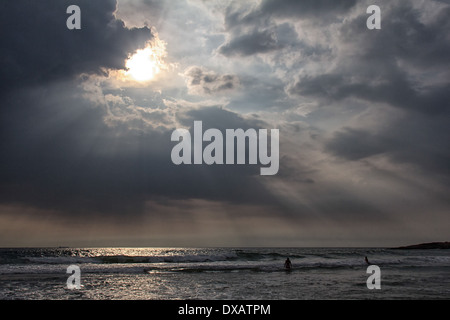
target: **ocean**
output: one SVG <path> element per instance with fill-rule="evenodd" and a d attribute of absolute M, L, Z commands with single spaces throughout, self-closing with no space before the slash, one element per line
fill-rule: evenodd
<path fill-rule="evenodd" d="M 450 299 L 450 250 L 399 250 L 383 248 L 0 248 L 0 300 L 7 300 L 215 300 L 326 300 L 415 299 Z M 368 264 L 363 260 L 367 256 L 371 264 L 379 266 L 380 276 L 379 289 L 369 289 L 367 283 L 372 274 L 367 272 Z M 66 272 L 69 266 L 79 267 L 79 289 L 68 289 L 68 278 L 74 275 Z M 284 270 L 284 262 L 288 256 L 293 268 L 289 271 Z"/>

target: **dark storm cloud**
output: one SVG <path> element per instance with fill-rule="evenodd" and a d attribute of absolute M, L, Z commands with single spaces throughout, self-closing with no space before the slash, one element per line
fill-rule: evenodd
<path fill-rule="evenodd" d="M 245 56 L 253 55 L 259 53 L 266 53 L 283 47 L 279 44 L 274 33 L 268 30 L 258 31 L 259 30 L 254 30 L 247 34 L 240 35 L 234 38 L 229 42 L 220 47 L 219 50 L 220 53 L 226 56 L 238 55 Z"/>
<path fill-rule="evenodd" d="M 135 173 L 132 169 L 135 163 L 129 158 L 111 154 L 111 146 L 118 145 L 125 151 L 132 144 L 128 139 L 140 137 L 114 138 L 114 134 L 103 122 L 104 113 L 81 98 L 83 94 L 77 88 L 78 82 L 71 82 L 81 73 L 102 74 L 108 69 L 123 69 L 126 58 L 135 50 L 143 47 L 153 36 L 148 28 L 127 29 L 123 22 L 114 17 L 116 0 L 82 1 L 2 1 L 0 5 L 0 27 L 2 31 L 0 90 L 4 94 L 1 111 L 1 138 L 0 147 L 2 155 L 0 166 L 2 203 L 17 203 L 49 209 L 55 209 L 72 212 L 138 211 L 144 205 L 135 199 L 141 199 L 138 186 L 144 182 L 137 179 L 135 186 L 129 183 Z M 81 30 L 68 30 L 66 26 L 67 7 L 74 4 L 81 8 Z M 98 150 L 93 154 L 88 153 L 91 148 Z"/>
<path fill-rule="evenodd" d="M 305 222 L 302 230 L 329 221 L 347 223 L 349 232 L 379 227 L 379 222 L 410 221 L 405 206 L 420 211 L 440 209 L 444 218 L 449 201 L 436 195 L 448 195 L 450 125 L 448 115 L 448 100 L 449 10 L 445 8 L 425 19 L 406 1 L 382 6 L 382 30 L 368 31 L 365 25 L 367 16 L 363 4 L 360 15 L 354 12 L 355 1 L 265 1 L 241 11 L 242 1 L 224 11 L 226 37 L 217 37 L 217 24 L 210 21 L 214 13 L 199 11 L 198 2 L 181 2 L 169 5 L 151 0 L 122 2 L 139 25 L 157 18 L 166 31 L 160 37 L 168 43 L 168 57 L 182 66 L 188 89 L 199 92 L 198 96 L 188 95 L 183 78 L 173 72 L 146 85 L 124 88 L 121 82 L 96 76 L 78 78 L 79 73 L 102 74 L 106 68 L 123 69 L 125 57 L 153 37 L 149 28 L 129 29 L 114 17 L 115 1 L 1 1 L 2 53 L 0 83 L 2 100 L 0 112 L 0 205 L 32 208 L 38 212 L 54 210 L 62 217 L 80 217 L 84 222 L 96 217 L 124 217 L 130 221 L 144 213 L 169 224 L 168 235 L 186 227 L 184 223 L 199 214 L 214 221 L 218 210 L 225 218 L 251 217 L 249 225 L 261 226 L 261 217 L 272 215 L 295 227 Z M 276 176 L 264 177 L 259 176 L 260 165 L 173 165 L 170 156 L 172 148 L 171 133 L 178 125 L 192 130 L 193 121 L 203 121 L 203 129 L 262 128 L 280 127 L 280 170 Z M 67 31 L 65 10 L 69 4 L 78 4 L 82 11 L 82 31 Z M 185 14 L 164 22 L 166 9 Z M 136 10 L 156 6 L 149 16 Z M 311 106 L 311 113 L 296 114 L 305 106 Z M 332 240 L 326 227 L 319 236 Z M 218 38 L 205 49 L 208 36 Z M 420 185 L 411 185 L 405 174 Z M 243 115 L 236 110 L 257 113 Z"/>
<path fill-rule="evenodd" d="M 83 73 L 102 73 L 106 68 L 117 69 L 123 69 L 125 60 L 129 54 L 139 48 L 144 47 L 146 42 L 152 38 L 151 32 L 147 27 L 136 29 L 127 29 L 122 21 L 115 18 L 116 0 L 103 0 L 93 1 L 83 0 L 43 1 L 21 0 L 19 1 L 1 1 L 0 6 L 0 28 L 2 32 L 1 44 L 2 50 L 1 54 L 0 67 L 2 71 L 0 77 L 0 88 L 4 89 L 31 84 L 41 83 L 70 77 Z M 69 5 L 78 5 L 81 10 L 81 30 L 67 30 L 66 21 L 70 15 L 66 11 Z"/>
<path fill-rule="evenodd" d="M 350 9 L 356 4 L 357 0 L 345 0 L 341 1 L 327 0 L 307 0 L 303 1 L 291 0 L 264 0 L 260 5 L 259 9 L 262 15 L 272 15 L 282 17 L 296 17 L 319 16 L 322 18 L 329 14 L 341 14 L 348 11 Z"/>
<path fill-rule="evenodd" d="M 228 7 L 225 13 L 225 26 L 229 30 L 242 25 L 263 26 L 267 24 L 271 18 L 318 18 L 324 21 L 331 16 L 348 12 L 357 2 L 357 0 L 346 0 L 342 1 L 324 0 L 308 0 L 304 1 L 292 0 L 264 0 L 257 6 L 248 10 L 237 9 L 232 6 Z"/>
<path fill-rule="evenodd" d="M 292 72 L 293 81 L 287 77 L 283 79 L 286 92 L 296 101 L 312 101 L 328 111 L 318 110 L 306 118 L 305 122 L 318 116 L 317 123 L 324 127 L 331 123 L 330 139 L 314 142 L 326 152 L 346 161 L 344 166 L 361 165 L 371 173 L 366 175 L 351 169 L 349 175 L 357 179 L 382 180 L 386 190 L 404 185 L 406 180 L 391 168 L 410 169 L 412 179 L 429 182 L 437 190 L 448 190 L 450 152 L 447 145 L 450 140 L 449 104 L 450 98 L 449 74 L 450 40 L 448 36 L 450 7 L 420 11 L 420 3 L 407 1 L 388 3 L 317 1 L 262 1 L 260 5 L 243 11 L 231 6 L 225 13 L 225 27 L 228 32 L 227 41 L 218 51 L 230 58 L 239 59 L 257 53 L 284 73 Z M 293 190 L 304 190 L 300 194 L 315 190 L 305 202 L 309 208 L 303 208 L 299 200 L 293 207 L 299 209 L 299 215 L 307 214 L 312 207 L 320 214 L 337 220 L 349 217 L 356 220 L 377 217 L 387 221 L 394 216 L 401 217 L 403 213 L 381 205 L 382 199 L 375 194 L 360 194 L 352 185 L 351 179 L 342 179 L 338 188 L 319 172 L 326 169 L 317 162 L 311 168 L 303 167 L 301 162 L 296 167 L 292 155 L 287 154 L 281 161 L 279 179 L 297 181 L 297 186 L 291 185 Z M 380 4 L 382 12 L 382 30 L 368 30 L 366 26 L 366 8 L 371 4 Z M 272 31 L 272 41 L 265 47 L 238 40 L 255 32 Z M 273 32 L 279 24 L 296 24 L 299 36 L 293 33 L 284 39 L 279 37 L 282 33 Z M 435 203 L 449 205 L 440 192 L 428 192 Z M 407 195 L 412 201 L 424 191 L 420 183 Z M 364 122 L 353 121 L 352 117 L 366 119 L 369 125 L 364 128 Z M 386 163 L 372 166 L 372 161 L 382 158 Z M 290 166 L 287 178 L 282 169 Z M 368 112 L 373 118 L 367 120 L 363 112 Z M 335 162 L 332 166 L 338 172 L 340 167 Z M 336 114 L 342 119 L 327 119 Z M 284 107 L 295 108 L 298 104 L 288 105 Z M 320 193 L 320 202 L 313 199 Z M 303 25 L 295 23 L 308 19 Z M 296 57 L 292 57 L 293 52 L 301 53 Z M 436 206 L 430 203 L 430 210 Z M 394 205 L 399 206 L 397 198 Z"/>
<path fill-rule="evenodd" d="M 150 110 L 132 105 L 134 100 L 110 95 L 109 107 L 101 87 L 92 88 L 98 99 L 96 104 L 87 98 L 82 84 L 88 77 L 76 78 L 81 73 L 102 74 L 105 69 L 123 69 L 126 56 L 145 44 L 153 36 L 148 28 L 129 29 L 113 15 L 116 5 L 115 1 L 60 1 L 56 3 L 31 1 L 7 2 L 1 4 L 1 28 L 8 31 L 3 41 L 1 86 L 3 90 L 14 88 L 2 101 L 1 118 L 0 200 L 2 204 L 15 204 L 85 216 L 97 213 L 116 216 L 139 215 L 145 211 L 145 202 L 154 199 L 205 199 L 237 203 L 269 203 L 274 201 L 264 186 L 252 178 L 259 175 L 259 166 L 174 166 L 169 155 L 175 143 L 171 141 L 170 120 L 162 128 L 154 129 L 143 124 L 147 120 L 157 123 L 159 119 L 169 119 L 167 109 Z M 204 121 L 204 128 L 247 128 L 257 126 L 261 122 L 245 119 L 236 113 L 217 107 L 204 108 L 187 105 L 177 111 L 178 121 L 190 128 L 195 120 Z M 234 89 L 239 84 L 236 75 L 222 75 L 200 69 L 190 69 L 191 86 L 198 86 L 208 94 Z M 69 4 L 80 5 L 82 30 L 69 31 L 66 27 L 66 9 Z M 141 115 L 130 120 L 125 115 L 133 110 Z"/>
<path fill-rule="evenodd" d="M 404 75 L 393 66 L 394 70 L 384 72 L 383 82 L 378 84 L 372 84 L 370 79 L 356 83 L 352 81 L 350 75 L 346 76 L 339 74 L 325 74 L 311 77 L 307 76 L 296 82 L 294 86 L 289 89 L 289 93 L 307 97 L 313 97 L 321 99 L 326 99 L 326 102 L 337 101 L 352 97 L 359 98 L 372 102 L 388 103 L 390 105 L 402 108 L 431 114 L 440 113 L 448 109 L 447 101 L 449 101 L 450 95 L 449 89 L 447 85 L 442 85 L 436 86 L 423 93 L 415 90 L 412 83 L 406 79 Z"/>
<path fill-rule="evenodd" d="M 360 32 L 359 27 L 364 26 L 368 15 L 362 15 L 354 20 L 350 23 L 342 27 L 341 32 L 342 40 L 346 42 L 355 41 L 364 53 L 364 58 L 373 62 L 382 61 L 393 61 L 387 59 L 394 58 L 401 59 L 422 69 L 444 64 L 448 64 L 450 60 L 448 53 L 450 50 L 450 42 L 446 31 L 450 26 L 449 15 L 450 17 L 450 7 L 445 7 L 434 13 L 432 19 L 423 19 L 421 10 L 413 6 L 411 2 L 407 1 L 400 1 L 387 10 L 383 10 L 382 28 L 376 32 L 368 34 L 364 34 Z"/>
<path fill-rule="evenodd" d="M 261 2 L 258 6 L 248 9 L 240 7 L 236 7 L 234 3 L 226 9 L 224 20 L 226 30 L 230 33 L 228 41 L 220 46 L 218 52 L 226 56 L 248 56 L 273 52 L 288 47 L 293 47 L 297 41 L 297 34 L 288 23 L 277 24 L 273 22 L 274 18 L 318 18 L 322 21 L 327 21 L 329 15 L 335 15 L 344 13 L 354 6 L 357 0 L 339 1 L 339 2 L 327 0 L 316 1 L 276 0 L 267 0 Z"/>
<path fill-rule="evenodd" d="M 448 79 L 437 80 L 433 83 L 424 77 L 429 77 L 430 72 L 438 73 L 445 70 L 450 61 L 450 41 L 446 31 L 450 26 L 450 8 L 446 8 L 437 13 L 433 20 L 425 24 L 421 21 L 419 12 L 406 2 L 402 2 L 393 8 L 383 12 L 383 24 L 382 29 L 375 32 L 365 30 L 366 15 L 360 16 L 341 28 L 340 33 L 340 40 L 354 50 L 349 58 L 345 57 L 338 57 L 341 61 L 340 65 L 346 65 L 346 69 L 338 67 L 329 73 L 301 77 L 294 85 L 289 88 L 289 93 L 301 96 L 325 99 L 329 102 L 354 97 L 373 102 L 387 103 L 393 106 L 408 110 L 416 111 L 427 114 L 439 114 L 449 111 L 450 89 Z M 412 77 L 409 72 L 414 72 Z M 345 59 L 351 59 L 351 63 Z"/>
<path fill-rule="evenodd" d="M 342 158 L 352 161 L 362 160 L 375 155 L 383 155 L 387 156 L 392 160 L 399 163 L 406 163 L 415 165 L 423 171 L 430 175 L 439 175 L 448 180 L 450 177 L 449 162 L 450 164 L 450 152 L 447 146 L 450 139 L 449 120 L 444 117 L 428 118 L 415 114 L 410 114 L 394 121 L 387 126 L 384 130 L 377 132 L 361 129 L 345 128 L 335 133 L 333 137 L 326 144 L 326 149 L 330 152 Z"/>
<path fill-rule="evenodd" d="M 345 128 L 344 130 L 337 132 L 327 145 L 328 150 L 349 160 L 357 160 L 361 159 L 385 152 L 388 148 L 379 137 L 366 131 L 349 128 Z"/>
<path fill-rule="evenodd" d="M 286 48 L 292 48 L 297 42 L 297 34 L 294 29 L 289 23 L 275 24 L 265 17 L 256 17 L 248 18 L 255 13 L 251 12 L 248 16 L 243 16 L 239 10 L 236 12 L 229 8 L 226 13 L 225 20 L 225 26 L 230 35 L 228 41 L 218 48 L 218 52 L 226 56 L 249 56 L 257 54 L 263 54 L 272 52 Z"/>
<path fill-rule="evenodd" d="M 228 74 L 221 75 L 211 71 L 204 70 L 203 68 L 194 66 L 187 69 L 184 74 L 188 81 L 187 85 L 189 89 L 195 92 L 199 91 L 200 93 L 209 94 L 219 93 L 224 91 L 228 91 L 236 88 L 239 84 L 239 80 L 236 75 Z"/>
<path fill-rule="evenodd" d="M 449 176 L 448 164 L 450 160 L 450 153 L 447 146 L 450 135 L 450 124 L 448 116 L 450 112 L 450 86 L 448 69 L 450 53 L 450 40 L 446 31 L 449 27 L 450 8 L 446 7 L 433 13 L 432 18 L 425 19 L 419 10 L 411 6 L 411 2 L 399 2 L 383 9 L 382 29 L 372 32 L 365 29 L 366 15 L 359 16 L 341 27 L 339 31 L 340 46 L 349 54 L 335 57 L 335 68 L 329 72 L 301 76 L 287 91 L 294 96 L 312 98 L 320 102 L 323 108 L 332 108 L 336 103 L 349 104 L 356 99 L 363 102 L 367 109 L 375 109 L 383 104 L 399 110 L 400 114 L 393 112 L 391 117 L 383 115 L 384 120 L 374 121 L 372 128 L 346 127 L 337 130 L 325 145 L 325 150 L 344 159 L 354 161 L 366 159 L 380 154 L 395 162 L 411 164 L 423 172 L 433 175 Z"/>
<path fill-rule="evenodd" d="M 146 201 L 163 198 L 176 199 L 205 199 L 235 203 L 275 203 L 267 189 L 251 177 L 259 176 L 259 166 L 232 166 L 218 165 L 214 166 L 174 165 L 170 159 L 171 150 L 175 143 L 171 141 L 171 130 L 129 130 L 126 122 L 110 127 L 104 123 L 105 112 L 103 108 L 93 106 L 82 97 L 83 92 L 79 89 L 74 89 L 72 81 L 21 91 L 21 98 L 13 97 L 4 102 L 15 106 L 2 120 L 2 138 L 0 145 L 2 156 L 0 163 L 0 201 L 4 204 L 18 204 L 82 216 L 94 214 L 101 214 L 118 217 L 126 215 L 138 216 L 144 212 Z M 181 123 L 191 128 L 195 120 L 204 121 L 204 129 L 209 127 L 224 128 L 250 128 L 262 123 L 255 121 L 248 121 L 237 114 L 217 107 L 193 108 L 186 107 L 177 114 Z"/>

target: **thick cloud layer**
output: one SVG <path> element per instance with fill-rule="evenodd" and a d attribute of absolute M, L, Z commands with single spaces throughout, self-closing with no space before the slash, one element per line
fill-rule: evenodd
<path fill-rule="evenodd" d="M 68 78 L 83 73 L 101 73 L 109 69 L 123 69 L 125 60 L 130 53 L 145 46 L 146 41 L 152 39 L 152 34 L 149 28 L 130 29 L 126 28 L 123 22 L 115 18 L 116 0 L 110 0 L 88 1 L 84 0 L 70 1 L 43 1 L 22 0 L 18 1 L 2 1 L 0 5 L 0 27 L 2 31 L 2 51 L 0 85 L 2 89 L 59 80 L 63 78 Z M 70 15 L 65 12 L 70 5 L 78 5 L 81 9 L 81 30 L 69 30 L 66 26 L 66 21 Z"/>
<path fill-rule="evenodd" d="M 181 0 L 168 3 L 147 0 L 47 1 L 3 1 L 0 5 L 0 27 L 2 31 L 0 90 L 1 105 L 0 114 L 0 219 L 11 222 L 22 214 L 29 228 L 42 215 L 54 224 L 78 221 L 109 221 L 110 232 L 120 231 L 122 237 L 139 245 L 139 235 L 149 229 L 164 240 L 175 235 L 180 239 L 192 237 L 198 232 L 221 244 L 240 236 L 249 244 L 313 244 L 311 239 L 333 246 L 339 238 L 345 245 L 378 245 L 381 240 L 417 239 L 427 240 L 448 230 L 450 138 L 449 110 L 450 72 L 449 6 L 446 2 L 397 1 L 393 3 L 377 2 L 382 12 L 382 30 L 368 30 L 366 25 L 368 1 L 221 1 Z M 194 121 L 203 121 L 203 129 L 276 128 L 280 129 L 280 170 L 276 176 L 259 176 L 260 165 L 174 165 L 171 160 L 171 133 L 176 128 L 192 129 Z M 128 56 L 153 39 L 160 39 L 167 43 L 166 67 L 148 83 L 137 83 L 119 76 Z M 78 4 L 82 11 L 82 30 L 66 29 L 66 7 Z M 130 222 L 125 229 L 113 221 Z"/>
<path fill-rule="evenodd" d="M 366 17 L 362 16 L 355 19 L 342 27 L 339 39 L 349 47 L 345 49 L 348 56 L 339 56 L 339 63 L 335 69 L 328 73 L 311 76 L 305 76 L 298 80 L 290 89 L 291 94 L 313 97 L 330 101 L 336 101 L 352 97 L 363 99 L 372 102 L 386 103 L 392 106 L 429 114 L 437 114 L 448 111 L 449 107 L 448 102 L 450 97 L 449 84 L 445 79 L 432 84 L 422 77 L 433 71 L 440 73 L 439 67 L 450 63 L 448 55 L 450 51 L 450 45 L 445 31 L 449 26 L 450 8 L 446 8 L 438 12 L 432 21 L 425 24 L 421 20 L 420 11 L 402 2 L 389 11 L 383 13 L 383 28 L 375 33 L 360 32 L 361 26 L 364 26 Z"/>
<path fill-rule="evenodd" d="M 73 90 L 70 83 L 28 91 L 20 103 L 10 100 L 18 109 L 9 112 L 8 123 L 3 126 L 2 153 L 1 167 L 2 171 L 1 200 L 5 203 L 20 203 L 43 208 L 90 215 L 94 212 L 110 215 L 141 215 L 144 211 L 145 201 L 157 198 L 203 198 L 223 201 L 259 203 L 269 201 L 270 195 L 259 197 L 268 191 L 259 184 L 252 181 L 251 176 L 259 174 L 259 166 L 243 166 L 238 168 L 231 166 L 175 166 L 170 159 L 171 150 L 175 143 L 170 141 L 172 130 L 130 130 L 126 122 L 110 127 L 104 122 L 105 112 L 102 108 L 95 109 L 86 101 L 81 98 L 82 92 Z M 183 103 L 176 115 L 181 126 L 191 127 L 196 120 L 204 121 L 204 130 L 211 128 L 246 128 L 261 126 L 261 122 L 247 120 L 234 113 L 214 106 L 182 110 Z M 238 184 L 244 189 L 236 189 Z"/>

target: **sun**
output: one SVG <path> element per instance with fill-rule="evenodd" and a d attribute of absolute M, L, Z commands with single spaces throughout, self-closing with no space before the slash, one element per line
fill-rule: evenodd
<path fill-rule="evenodd" d="M 127 69 L 126 74 L 132 77 L 134 80 L 142 82 L 151 80 L 160 72 L 163 67 L 162 54 L 161 48 L 155 47 L 148 45 L 146 48 L 138 50 L 127 60 L 125 65 Z"/>
<path fill-rule="evenodd" d="M 138 51 L 132 56 L 128 59 L 126 63 L 127 73 L 133 78 L 138 81 L 148 81 L 154 78 L 154 76 L 161 70 L 158 66 L 158 62 L 155 58 L 152 48 L 148 47 Z"/>

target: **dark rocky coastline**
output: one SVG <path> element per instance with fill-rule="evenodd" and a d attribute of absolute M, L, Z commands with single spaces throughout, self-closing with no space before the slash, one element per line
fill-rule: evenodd
<path fill-rule="evenodd" d="M 413 245 L 397 247 L 391 249 L 403 249 L 407 250 L 418 249 L 450 249 L 450 242 L 433 242 L 429 243 L 425 243 Z"/>

